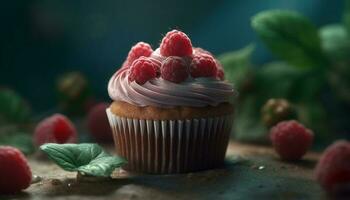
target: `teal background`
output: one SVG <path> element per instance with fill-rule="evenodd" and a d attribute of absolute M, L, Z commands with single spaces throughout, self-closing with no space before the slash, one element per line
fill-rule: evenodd
<path fill-rule="evenodd" d="M 332 1 L 320 0 L 301 0 L 287 1 L 275 0 L 255 1 L 251 0 L 241 1 L 220 0 L 216 1 L 183 0 L 171 1 L 115 1 L 111 0 L 101 1 L 43 0 L 31 0 L 23 1 L 17 0 L 3 2 L 0 9 L 1 13 L 0 54 L 0 86 L 13 88 L 30 101 L 35 110 L 45 110 L 55 106 L 56 102 L 54 86 L 56 77 L 62 73 L 73 70 L 78 70 L 86 74 L 97 97 L 103 99 L 108 100 L 106 88 L 107 82 L 112 73 L 118 69 L 130 48 L 135 43 L 139 41 L 146 41 L 156 48 L 164 33 L 172 29 L 177 28 L 187 33 L 190 37 L 194 46 L 200 46 L 216 54 L 238 49 L 252 42 L 257 44 L 257 49 L 253 57 L 254 62 L 258 64 L 272 59 L 271 54 L 260 42 L 250 26 L 250 17 L 260 11 L 274 8 L 295 10 L 307 16 L 318 26 L 330 23 L 335 23 L 340 20 L 344 2 L 339 0 Z"/>

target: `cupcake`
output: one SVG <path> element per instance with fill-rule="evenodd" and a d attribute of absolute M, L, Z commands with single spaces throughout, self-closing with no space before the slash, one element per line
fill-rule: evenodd
<path fill-rule="evenodd" d="M 132 47 L 124 64 L 111 78 L 108 84 L 108 92 L 113 102 L 107 109 L 107 113 L 112 130 L 116 148 L 118 154 L 126 158 L 128 162 L 125 169 L 130 171 L 157 174 L 167 174 L 191 172 L 219 167 L 223 164 L 231 130 L 234 108 L 232 102 L 235 92 L 232 85 L 224 80 L 224 72 L 221 66 L 211 53 L 200 48 L 194 48 L 186 34 L 176 29 L 167 33 L 163 39 L 158 49 L 153 50 L 149 44 L 141 42 Z"/>

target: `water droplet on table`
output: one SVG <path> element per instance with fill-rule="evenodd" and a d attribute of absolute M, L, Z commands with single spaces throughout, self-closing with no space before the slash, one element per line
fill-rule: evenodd
<path fill-rule="evenodd" d="M 31 184 L 34 184 L 39 182 L 42 181 L 42 177 L 37 175 L 33 175 L 32 178 Z"/>
<path fill-rule="evenodd" d="M 260 166 L 259 165 L 258 170 L 262 170 L 265 169 L 265 166 Z"/>

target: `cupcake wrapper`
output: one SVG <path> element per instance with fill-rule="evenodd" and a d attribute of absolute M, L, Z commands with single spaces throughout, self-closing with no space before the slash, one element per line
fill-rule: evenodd
<path fill-rule="evenodd" d="M 128 160 L 128 164 L 123 168 L 131 171 L 158 174 L 182 173 L 196 171 L 218 167 L 223 164 L 225 156 L 232 124 L 233 115 L 227 115 L 216 117 L 180 120 L 157 120 L 137 119 L 121 117 L 113 114 L 108 107 L 107 114 L 112 130 L 117 152 L 119 155 L 124 157 Z"/>

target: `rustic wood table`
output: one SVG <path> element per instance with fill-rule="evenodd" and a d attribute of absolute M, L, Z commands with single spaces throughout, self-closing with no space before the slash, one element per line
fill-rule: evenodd
<path fill-rule="evenodd" d="M 12 196 L 0 196 L 0 199 L 81 199 L 87 200 L 94 199 L 184 199 L 288 199 L 327 199 L 327 196 L 314 179 L 313 170 L 320 154 L 312 153 L 307 154 L 304 160 L 292 163 L 280 161 L 272 149 L 268 147 L 243 144 L 231 142 L 227 152 L 227 160 L 226 164 L 223 168 L 194 173 L 175 175 L 143 175 L 131 174 L 121 170 L 117 171 L 113 174 L 113 179 L 99 180 L 85 178 L 76 180 L 76 173 L 66 172 L 61 169 L 50 161 L 39 161 L 38 159 L 30 158 L 30 163 L 33 173 L 42 177 L 42 180 L 33 184 L 26 190 L 20 194 Z"/>

